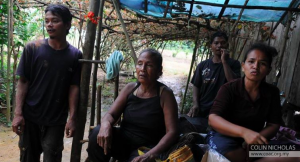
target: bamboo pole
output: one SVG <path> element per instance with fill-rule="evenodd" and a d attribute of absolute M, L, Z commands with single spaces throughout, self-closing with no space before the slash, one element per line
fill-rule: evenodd
<path fill-rule="evenodd" d="M 80 142 L 83 138 L 85 127 L 87 110 L 88 100 L 89 90 L 90 80 L 91 68 L 91 64 L 84 63 L 86 64 L 82 64 L 81 82 L 80 91 L 79 104 L 76 115 L 77 119 L 76 124 L 76 130 L 74 135 L 72 144 L 71 157 L 70 161 L 73 162 L 80 162 L 81 156 L 82 145 Z M 96 25 L 94 24 L 90 21 L 88 21 L 87 24 L 87 30 L 85 38 L 85 42 L 83 48 L 83 58 L 89 60 L 91 60 L 93 56 L 94 45 L 95 41 L 96 31 Z M 99 12 L 100 1 L 98 0 L 90 0 L 89 9 L 92 12 L 98 14 Z"/>
<path fill-rule="evenodd" d="M 276 76 L 274 80 L 273 84 L 277 86 L 279 78 L 280 78 L 281 74 L 281 72 L 282 62 L 285 50 L 287 42 L 288 38 L 289 40 L 288 34 L 290 30 L 290 26 L 292 21 L 292 13 L 290 10 L 288 13 L 288 20 L 287 25 L 284 32 L 284 40 L 280 49 L 279 60 L 276 66 L 277 70 L 276 71 Z"/>
<path fill-rule="evenodd" d="M 192 60 L 190 67 L 189 74 L 187 80 L 186 86 L 183 99 L 182 104 L 181 111 L 180 111 L 182 115 L 183 113 L 184 105 L 186 97 L 186 92 L 187 94 L 188 87 L 190 80 L 192 70 L 194 63 L 198 48 L 199 37 L 200 31 L 200 26 L 198 26 L 197 33 L 195 40 L 195 44 L 193 53 Z"/>
<path fill-rule="evenodd" d="M 116 0 L 112 0 L 113 3 L 117 14 L 120 22 L 121 22 L 122 27 L 125 35 L 126 37 L 127 43 L 131 51 L 131 55 L 134 61 L 134 62 L 136 66 L 137 61 L 137 57 L 134 50 L 133 46 L 127 31 L 121 14 L 120 11 L 119 5 L 117 1 Z"/>
<path fill-rule="evenodd" d="M 7 55 L 7 78 L 6 83 L 7 85 L 6 90 L 6 102 L 7 110 L 6 114 L 7 122 L 10 123 L 11 121 L 11 107 L 10 103 L 11 101 L 10 92 L 11 74 L 11 67 L 10 69 L 11 63 L 11 56 L 13 45 L 13 0 L 9 0 L 8 5 L 8 20 L 7 18 L 8 24 L 8 38 Z"/>
<path fill-rule="evenodd" d="M 93 68 L 93 72 L 92 89 L 92 99 L 91 108 L 90 125 L 93 126 L 94 124 L 95 116 L 95 112 L 96 94 L 96 86 L 97 78 L 98 64 L 94 64 Z M 96 42 L 96 53 L 95 60 L 99 60 L 100 58 L 100 44 L 101 40 L 102 26 L 102 20 L 103 14 L 104 0 L 102 0 L 100 4 L 99 14 L 100 18 L 99 22 L 98 23 L 98 34 Z"/>

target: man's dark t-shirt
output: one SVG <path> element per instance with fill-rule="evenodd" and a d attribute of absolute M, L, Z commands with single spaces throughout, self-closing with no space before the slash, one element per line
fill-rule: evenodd
<path fill-rule="evenodd" d="M 215 97 L 219 89 L 223 84 L 227 82 L 227 81 L 222 63 L 213 63 L 212 58 L 207 60 L 203 61 L 198 65 L 193 77 L 191 81 L 192 84 L 199 89 L 199 94 L 200 98 L 198 99 L 199 107 L 202 112 L 207 112 L 206 115 L 208 115 L 210 109 L 213 103 Z M 240 71 L 241 67 L 239 61 L 229 58 L 227 62 L 231 69 L 239 79 L 240 75 Z"/>
<path fill-rule="evenodd" d="M 49 126 L 65 124 L 68 114 L 69 103 L 68 103 L 69 89 L 71 85 L 79 85 L 81 68 L 78 59 L 82 58 L 82 53 L 77 49 L 71 45 L 68 45 L 64 50 L 56 50 L 50 47 L 48 43 L 48 39 L 40 40 L 34 42 L 28 43 L 24 49 L 17 71 L 17 75 L 24 77 L 29 81 L 28 91 L 26 95 L 24 105 L 22 110 L 24 118 L 39 125 L 45 125 Z"/>

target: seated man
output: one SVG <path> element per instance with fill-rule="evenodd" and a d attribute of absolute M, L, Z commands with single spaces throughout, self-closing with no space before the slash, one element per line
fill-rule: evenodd
<path fill-rule="evenodd" d="M 228 44 L 228 38 L 226 33 L 221 32 L 217 32 L 212 35 L 211 40 L 211 50 L 213 54 L 213 58 L 208 59 L 202 62 L 198 65 L 191 82 L 193 85 L 193 107 L 189 110 L 188 116 L 191 117 L 199 116 L 204 118 L 208 118 L 208 115 L 214 99 L 219 89 L 223 84 L 236 78 L 240 78 L 240 69 L 241 67 L 239 61 L 229 58 L 229 54 L 227 50 Z"/>

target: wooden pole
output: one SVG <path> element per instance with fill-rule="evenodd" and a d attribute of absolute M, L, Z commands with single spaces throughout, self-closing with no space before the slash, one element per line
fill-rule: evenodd
<path fill-rule="evenodd" d="M 147 13 L 148 11 L 148 0 L 144 0 L 144 13 Z"/>
<path fill-rule="evenodd" d="M 170 4 L 170 0 L 168 0 L 164 13 L 163 18 L 166 18 L 167 12 Z"/>
<path fill-rule="evenodd" d="M 119 90 L 118 92 L 119 86 L 119 73 L 115 78 L 115 84 L 114 95 L 114 99 L 115 101 L 118 96 L 118 94 Z"/>
<path fill-rule="evenodd" d="M 95 116 L 95 112 L 96 94 L 96 86 L 97 78 L 98 64 L 94 64 L 93 68 L 93 72 L 92 89 L 92 99 L 91 108 L 90 125 L 93 126 L 94 124 Z M 98 23 L 98 34 L 96 42 L 96 53 L 95 60 L 99 60 L 100 58 L 100 44 L 101 40 L 102 26 L 102 20 L 103 14 L 104 0 L 102 0 L 100 4 L 100 8 L 99 13 L 100 19 Z"/>
<path fill-rule="evenodd" d="M 98 85 L 97 90 L 97 121 L 96 122 L 98 126 L 101 122 L 101 101 L 102 87 L 101 85 Z"/>
<path fill-rule="evenodd" d="M 87 110 L 89 91 L 90 78 L 91 70 L 91 64 L 90 64 L 84 63 L 86 64 L 82 64 L 81 83 L 80 89 L 79 106 L 77 110 L 77 115 L 76 130 L 74 135 L 72 144 L 71 157 L 70 161 L 73 162 L 80 162 L 82 145 L 80 142 L 83 138 L 85 127 Z M 94 45 L 95 41 L 96 31 L 96 25 L 94 24 L 90 21 L 88 21 L 87 24 L 87 30 L 85 38 L 85 42 L 83 46 L 83 58 L 86 59 L 91 60 L 93 56 Z M 97 13 L 99 12 L 100 1 L 98 0 L 90 0 L 89 9 L 90 12 Z"/>
<path fill-rule="evenodd" d="M 133 59 L 136 66 L 137 61 L 137 57 L 134 50 L 133 46 L 127 31 L 121 14 L 120 11 L 119 5 L 117 1 L 116 0 L 112 0 L 113 3 L 117 14 L 120 22 L 121 22 L 122 27 L 125 35 L 126 37 L 127 43 L 131 51 L 131 56 Z"/>
<path fill-rule="evenodd" d="M 7 122 L 10 123 L 11 119 L 11 107 L 10 103 L 11 101 L 10 92 L 11 74 L 11 67 L 10 69 L 11 63 L 11 56 L 13 45 L 13 0 L 9 0 L 8 3 L 8 20 L 7 18 L 8 24 L 8 38 L 7 55 L 7 69 L 6 92 L 6 102 L 7 110 L 6 114 Z"/>
<path fill-rule="evenodd" d="M 218 16 L 218 20 L 220 20 L 223 15 L 224 11 L 225 11 L 226 7 L 223 6 Z M 226 6 L 229 2 L 229 0 L 226 0 L 224 3 Z"/>
<path fill-rule="evenodd" d="M 199 38 L 200 30 L 200 26 L 198 26 L 197 33 L 195 40 L 195 44 L 193 53 L 192 60 L 190 67 L 189 74 L 187 80 L 186 86 L 183 99 L 182 103 L 181 112 L 180 110 L 181 114 L 183 114 L 185 99 L 186 99 L 186 95 L 188 88 L 188 87 L 190 80 L 191 74 L 195 59 L 197 53 Z"/>
<path fill-rule="evenodd" d="M 190 8 L 188 16 L 188 20 L 190 20 L 192 14 L 194 2 L 194 0 L 192 0 L 192 3 L 190 4 Z"/>
<path fill-rule="evenodd" d="M 274 80 L 273 84 L 277 86 L 279 78 L 280 78 L 281 74 L 282 61 L 284 54 L 287 42 L 288 38 L 289 40 L 288 34 L 290 30 L 290 26 L 292 21 L 292 13 L 290 10 L 288 13 L 288 20 L 284 33 L 284 40 L 280 49 L 279 59 L 277 64 L 276 67 L 277 68 L 276 71 L 276 76 Z"/>

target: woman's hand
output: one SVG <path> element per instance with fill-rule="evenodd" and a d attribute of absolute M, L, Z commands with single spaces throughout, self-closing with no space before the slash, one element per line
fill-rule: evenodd
<path fill-rule="evenodd" d="M 155 162 L 155 157 L 152 155 L 146 153 L 146 154 L 139 156 L 133 159 L 132 162 Z"/>
<path fill-rule="evenodd" d="M 102 147 L 104 150 L 104 154 L 107 155 L 110 148 L 111 148 L 112 134 L 112 127 L 110 123 L 108 122 L 106 122 L 101 124 L 100 130 L 97 136 L 97 142 L 101 148 Z"/>
<path fill-rule="evenodd" d="M 268 140 L 265 137 L 258 133 L 249 129 L 246 129 L 243 133 L 242 137 L 243 137 L 245 141 L 248 145 L 251 144 L 268 144 Z"/>

